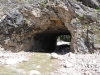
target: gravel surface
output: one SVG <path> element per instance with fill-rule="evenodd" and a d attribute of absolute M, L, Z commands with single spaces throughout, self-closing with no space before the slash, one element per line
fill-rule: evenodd
<path fill-rule="evenodd" d="M 16 53 L 12 53 L 11 51 L 5 51 L 4 48 L 0 47 L 0 64 L 9 65 L 16 65 L 18 63 L 24 62 L 28 61 L 29 57 L 29 55 L 30 57 L 32 53 L 28 52 L 22 52 L 24 51 Z"/>
<path fill-rule="evenodd" d="M 48 53 L 47 56 L 52 57 L 49 59 L 56 61 L 53 59 L 57 59 L 60 64 L 58 67 L 59 68 L 50 74 L 51 75 L 100 75 L 100 54 L 98 52 L 93 54 L 76 54 L 69 52 L 70 53 L 63 54 L 63 55 L 55 53 Z M 5 51 L 1 46 L 0 48 L 0 64 L 7 65 L 15 65 L 19 63 L 28 61 L 29 57 L 34 53 L 27 52 L 23 52 L 13 53 L 9 51 Z M 54 63 L 53 65 L 55 65 Z M 31 71 L 30 74 L 31 75 Z M 33 74 L 33 71 L 32 72 Z"/>
<path fill-rule="evenodd" d="M 100 75 L 100 54 L 99 53 L 89 54 L 78 54 L 68 53 L 64 55 L 58 55 L 58 59 L 60 63 L 60 68 L 59 68 L 53 73 L 51 74 L 54 75 Z"/>

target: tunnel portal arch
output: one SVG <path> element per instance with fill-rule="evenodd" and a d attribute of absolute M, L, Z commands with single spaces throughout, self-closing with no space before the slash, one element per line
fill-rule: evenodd
<path fill-rule="evenodd" d="M 31 50 L 34 51 L 34 50 L 48 52 L 54 52 L 57 46 L 57 40 L 58 36 L 63 35 L 70 35 L 71 36 L 70 32 L 67 30 L 67 27 L 66 30 L 61 31 L 63 30 L 59 31 L 61 30 L 57 31 L 52 32 L 54 31 L 49 32 L 51 31 L 48 32 L 48 31 L 36 34 L 33 39 L 34 39 L 35 43 Z M 65 40 L 65 38 L 62 39 Z"/>

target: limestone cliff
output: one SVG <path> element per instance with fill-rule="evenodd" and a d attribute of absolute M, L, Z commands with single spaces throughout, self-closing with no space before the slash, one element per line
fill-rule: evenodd
<path fill-rule="evenodd" d="M 89 5 L 90 7 L 84 5 L 84 3 L 82 4 L 81 0 L 40 0 L 6 0 L 8 1 L 1 0 L 0 3 L 0 42 L 1 46 L 5 48 L 7 50 L 11 50 L 15 52 L 23 50 L 26 51 L 32 51 L 36 50 L 43 51 L 41 50 L 50 51 L 54 51 L 57 39 L 57 36 L 62 35 L 70 34 L 71 36 L 71 43 L 70 48 L 72 52 L 76 52 L 85 53 L 89 52 L 93 53 L 95 49 L 94 45 L 95 43 L 96 31 L 96 29 L 99 34 L 99 29 L 100 25 L 99 22 L 100 18 L 100 14 L 99 10 L 91 8 L 90 8 L 91 6 Z M 98 4 L 100 3 L 98 2 L 97 2 Z M 95 6 L 93 7 L 95 8 Z"/>

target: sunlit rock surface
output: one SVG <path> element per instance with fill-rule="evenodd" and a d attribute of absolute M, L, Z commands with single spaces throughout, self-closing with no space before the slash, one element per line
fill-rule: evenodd
<path fill-rule="evenodd" d="M 0 43 L 3 48 L 5 48 L 5 50 L 10 50 L 14 52 L 23 51 L 21 50 L 28 51 L 47 51 L 52 52 L 54 51 L 56 46 L 57 38 L 60 35 L 65 35 L 70 34 L 71 36 L 70 51 L 75 52 L 86 53 L 90 52 L 93 53 L 94 51 L 94 39 L 95 31 L 94 27 L 98 25 L 99 25 L 98 19 L 100 18 L 98 15 L 99 11 L 95 10 L 97 9 L 90 8 L 84 5 L 80 2 L 78 2 L 75 0 L 41 0 L 30 0 L 26 1 L 22 0 L 6 0 L 8 1 L 1 0 L 0 3 Z M 95 11 L 95 15 L 93 15 L 94 13 Z"/>

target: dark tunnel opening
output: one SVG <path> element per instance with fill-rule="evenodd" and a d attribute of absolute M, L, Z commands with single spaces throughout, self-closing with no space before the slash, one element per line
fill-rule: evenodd
<path fill-rule="evenodd" d="M 56 46 L 55 46 L 57 41 L 56 38 L 57 40 L 57 35 L 49 33 L 50 34 L 46 34 L 42 33 L 43 34 L 38 34 L 34 37 L 35 43 L 35 48 L 33 48 L 37 50 L 38 48 L 39 51 L 52 52 L 54 51 Z"/>
<path fill-rule="evenodd" d="M 36 50 L 37 52 L 47 52 L 47 53 L 56 52 L 60 50 L 60 51 L 64 51 L 62 49 L 66 49 L 67 50 L 67 48 L 69 48 L 70 49 L 70 45 L 67 44 L 62 44 L 62 48 L 61 45 L 59 46 L 57 45 L 57 42 L 58 42 L 58 38 L 60 42 L 62 40 L 66 42 L 70 42 L 71 41 L 71 37 L 70 38 L 69 40 L 67 36 L 71 36 L 70 32 L 58 32 L 58 33 L 52 32 L 52 33 L 39 33 L 34 36 L 34 41 L 35 41 L 35 44 L 34 47 L 31 49 L 34 51 Z M 64 36 L 63 38 L 59 39 L 59 37 Z M 70 50 L 66 52 L 69 52 Z M 66 47 L 68 47 L 66 48 Z M 66 36 L 66 37 L 65 37 Z M 67 38 L 66 37 L 67 37 Z M 57 49 L 58 49 L 58 50 Z"/>

